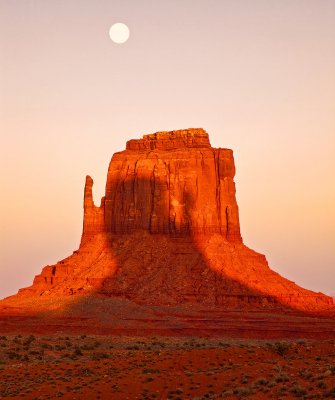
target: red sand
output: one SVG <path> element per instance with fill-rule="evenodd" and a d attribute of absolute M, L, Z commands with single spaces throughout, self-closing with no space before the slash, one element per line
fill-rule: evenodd
<path fill-rule="evenodd" d="M 321 342 L 305 340 L 293 341 L 266 341 L 196 338 L 155 338 L 96 336 L 55 336 L 9 337 L 0 339 L 0 398 L 26 399 L 121 399 L 236 399 L 244 397 L 254 399 L 335 398 L 335 340 L 326 340 Z"/>

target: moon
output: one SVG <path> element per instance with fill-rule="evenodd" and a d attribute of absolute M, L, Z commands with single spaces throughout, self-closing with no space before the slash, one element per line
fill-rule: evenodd
<path fill-rule="evenodd" d="M 111 26 L 109 31 L 109 35 L 111 39 L 114 43 L 121 44 L 125 43 L 128 40 L 130 33 L 129 29 L 127 25 L 123 23 L 116 23 Z"/>

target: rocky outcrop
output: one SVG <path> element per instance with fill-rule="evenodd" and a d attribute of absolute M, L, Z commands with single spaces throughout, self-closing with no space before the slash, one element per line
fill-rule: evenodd
<path fill-rule="evenodd" d="M 81 244 L 81 246 L 88 240 L 95 236 L 96 234 L 105 232 L 105 200 L 104 196 L 101 200 L 100 208 L 94 205 L 92 191 L 93 184 L 93 180 L 89 175 L 86 178 L 84 193 L 84 209 L 83 230 Z"/>
<path fill-rule="evenodd" d="M 202 129 L 188 129 L 179 131 L 166 132 L 144 135 L 142 139 L 128 141 L 126 150 L 113 155 L 109 166 L 105 194 L 99 207 L 94 205 L 92 195 L 93 180 L 88 176 L 85 182 L 83 231 L 80 248 L 71 256 L 53 266 L 46 266 L 31 287 L 20 291 L 20 296 L 61 296 L 85 293 L 126 298 L 140 303 L 153 304 L 163 304 L 200 303 L 211 306 L 238 307 L 260 307 L 264 308 L 287 307 L 294 309 L 320 311 L 332 307 L 333 302 L 331 297 L 301 288 L 270 269 L 264 256 L 246 247 L 242 242 L 234 182 L 235 168 L 232 150 L 211 147 L 207 133 Z"/>

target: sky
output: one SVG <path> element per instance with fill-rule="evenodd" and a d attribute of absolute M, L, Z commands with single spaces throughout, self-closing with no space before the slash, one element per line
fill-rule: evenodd
<path fill-rule="evenodd" d="M 52 264 L 68 256 L 79 246 L 83 212 L 82 206 L 85 177 L 88 173 L 94 180 L 94 196 L 96 204 L 104 193 L 108 164 L 114 152 L 123 150 L 127 140 L 158 131 L 202 127 L 209 133 L 212 146 L 233 149 L 237 172 L 235 177 L 242 235 L 246 245 L 266 255 L 271 268 L 306 288 L 327 293 L 335 293 L 335 31 L 335 0 L 56 0 L 0 0 L 0 266 L 0 298 L 16 293 L 19 288 L 30 285 L 43 266 Z M 128 24 L 131 38 L 124 44 L 113 44 L 108 35 L 110 26 L 118 21 Z"/>

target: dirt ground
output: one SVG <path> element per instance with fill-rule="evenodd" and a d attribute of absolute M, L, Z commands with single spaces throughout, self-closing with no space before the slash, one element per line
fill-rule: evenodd
<path fill-rule="evenodd" d="M 83 335 L 79 336 L 20 336 L 0 336 L 0 399 L 93 399 L 237 399 L 241 398 L 260 399 L 292 399 L 296 398 L 311 399 L 335 398 L 335 340 L 250 340 L 197 337 L 139 337 Z"/>

